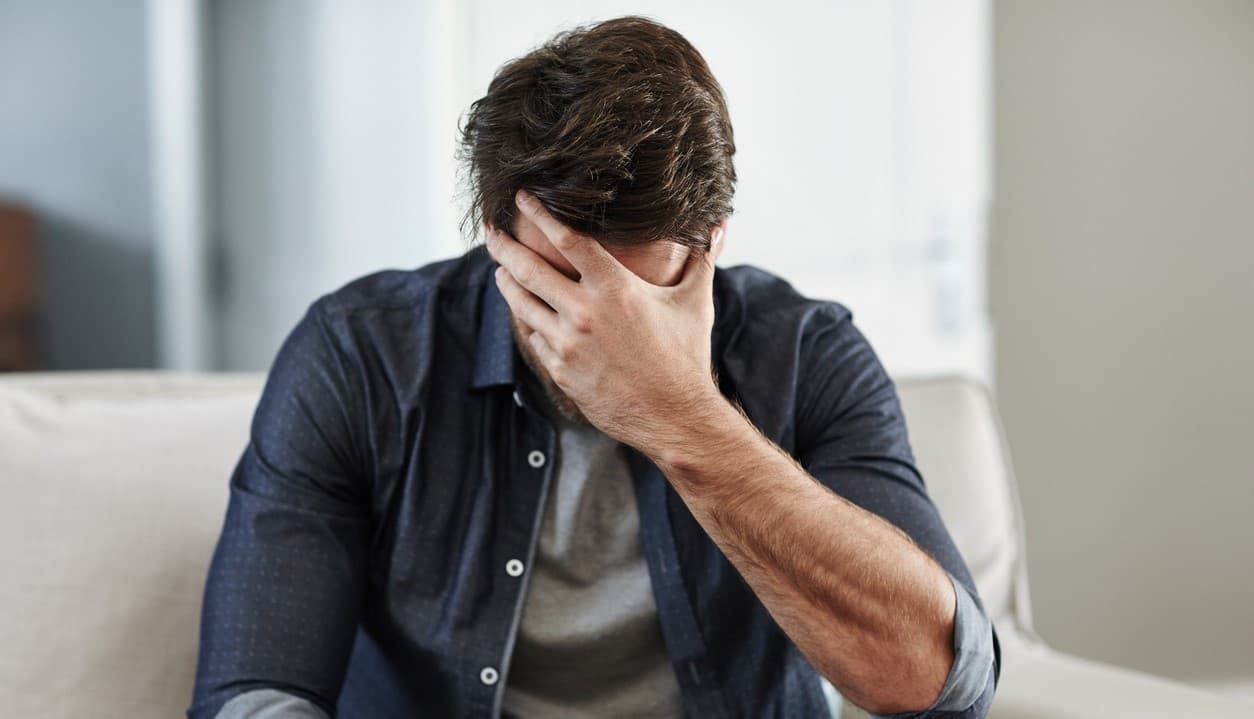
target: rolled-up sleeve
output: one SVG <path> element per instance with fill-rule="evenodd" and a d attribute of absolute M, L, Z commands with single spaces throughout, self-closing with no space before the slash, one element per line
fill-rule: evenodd
<path fill-rule="evenodd" d="M 230 496 L 226 516 L 207 579 L 201 619 L 200 649 L 190 719 L 213 719 L 232 698 L 255 690 L 276 690 L 308 702 L 332 716 L 357 628 L 364 592 L 368 524 L 363 484 L 368 466 L 353 418 L 359 416 L 360 389 L 353 386 L 344 357 L 318 303 L 314 305 L 286 340 L 274 362 L 252 422 L 249 441 L 230 479 Z"/>
<path fill-rule="evenodd" d="M 954 660 L 944 685 L 936 701 L 926 711 L 884 715 L 870 714 L 881 719 L 908 719 L 936 717 L 980 717 L 986 715 L 996 684 L 996 654 L 993 629 L 991 623 L 973 595 L 950 574 L 956 597 L 954 628 Z"/>
<path fill-rule="evenodd" d="M 976 703 L 980 696 L 993 679 L 994 661 L 993 635 L 991 622 L 968 590 L 950 574 L 956 597 L 954 636 L 954 661 L 944 686 L 936 702 L 928 710 L 932 712 L 949 712 L 962 711 Z"/>
<path fill-rule="evenodd" d="M 977 719 L 987 714 L 1000 673 L 1000 649 L 996 631 L 987 617 L 968 569 L 927 492 L 914 461 L 896 388 L 863 335 L 856 329 L 847 310 L 830 303 L 814 314 L 803 338 L 802 355 L 804 363 L 798 384 L 796 458 L 815 478 L 841 496 L 897 526 L 948 573 L 955 590 L 954 662 L 939 698 L 924 711 L 891 715 L 892 719 Z"/>
<path fill-rule="evenodd" d="M 329 719 L 329 715 L 308 700 L 272 689 L 250 690 L 236 696 L 226 703 L 214 719 Z"/>

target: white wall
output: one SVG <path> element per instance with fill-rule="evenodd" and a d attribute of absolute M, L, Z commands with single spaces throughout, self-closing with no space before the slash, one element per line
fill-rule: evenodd
<path fill-rule="evenodd" d="M 891 369 L 900 373 L 959 372 L 985 378 L 990 373 L 983 275 L 988 154 L 986 1 L 865 0 L 760 2 L 740 0 L 548 0 L 538 5 L 497 0 L 475 0 L 466 5 L 474 20 L 469 57 L 472 82 L 462 97 L 466 104 L 484 91 L 497 66 L 547 39 L 555 30 L 625 14 L 644 14 L 679 30 L 703 53 L 727 94 L 737 142 L 738 190 L 723 265 L 753 263 L 782 275 L 807 294 L 846 302 Z"/>
<path fill-rule="evenodd" d="M 1035 605 L 1042 634 L 1065 649 L 1183 678 L 1254 675 L 1254 363 L 1254 3 L 1249 0 L 1006 0 L 995 5 L 996 180 L 991 276 L 999 391 L 1022 486 Z"/>
<path fill-rule="evenodd" d="M 210 4 L 207 15 L 209 64 L 213 81 L 207 92 L 215 243 L 219 258 L 218 315 L 217 354 L 209 363 L 227 369 L 265 369 L 281 341 L 314 298 L 368 272 L 391 267 L 413 267 L 463 251 L 452 209 L 453 156 L 435 139 L 444 133 L 451 141 L 457 109 L 439 102 L 449 59 L 440 54 L 440 4 L 417 2 L 306 2 L 302 0 L 232 0 Z"/>
<path fill-rule="evenodd" d="M 466 249 L 456 232 L 454 149 L 458 116 L 483 93 L 498 66 L 573 25 L 629 13 L 649 14 L 683 32 L 704 53 L 728 92 L 739 151 L 736 159 L 741 178 L 725 265 L 748 262 L 776 271 L 808 293 L 849 304 L 893 371 L 956 371 L 982 377 L 990 374 L 983 274 L 987 168 L 987 0 L 955 0 L 942 6 L 921 0 L 786 1 L 781 3 L 545 0 L 526 4 L 489 0 L 317 2 L 226 0 L 210 5 L 210 106 L 215 205 L 224 269 L 218 367 L 264 368 L 282 337 L 311 299 L 364 272 L 387 266 L 410 267 Z"/>

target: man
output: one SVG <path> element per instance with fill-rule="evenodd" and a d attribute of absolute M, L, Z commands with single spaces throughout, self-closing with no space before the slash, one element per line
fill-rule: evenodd
<path fill-rule="evenodd" d="M 980 717 L 989 709 L 999 670 L 998 642 L 970 578 L 914 467 L 894 386 L 840 305 L 803 298 L 777 278 L 750 267 L 716 270 L 735 184 L 732 131 L 722 92 L 700 55 L 679 34 L 647 19 L 621 18 L 565 34 L 502 68 L 465 120 L 462 143 L 473 195 L 468 222 L 485 225 L 486 246 L 415 271 L 371 274 L 317 301 L 286 341 L 272 369 L 231 487 L 230 507 L 206 588 L 200 659 L 191 717 L 597 717 L 811 717 L 828 715 L 821 677 L 853 702 L 878 715 Z"/>

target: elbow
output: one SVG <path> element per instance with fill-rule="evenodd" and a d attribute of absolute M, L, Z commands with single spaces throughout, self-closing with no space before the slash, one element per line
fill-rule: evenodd
<path fill-rule="evenodd" d="M 944 668 L 938 676 L 936 670 L 925 668 L 934 666 L 933 660 L 915 664 L 915 670 L 902 671 L 899 664 L 896 672 L 887 672 L 883 675 L 887 680 L 866 694 L 860 706 L 869 713 L 876 716 L 913 717 L 927 717 L 941 696 L 948 670 Z"/>
<path fill-rule="evenodd" d="M 954 582 L 953 604 L 946 600 L 947 609 L 938 609 L 935 622 L 904 631 L 900 622 L 889 622 L 883 625 L 889 636 L 880 635 L 855 647 L 855 654 L 863 659 L 845 676 L 846 686 L 833 682 L 849 700 L 875 716 L 897 719 L 979 719 L 988 713 L 999 676 L 1000 649 L 996 632 L 982 609 L 966 589 Z"/>
<path fill-rule="evenodd" d="M 981 695 L 970 705 L 964 708 L 952 709 L 943 709 L 931 706 L 921 709 L 903 709 L 901 703 L 889 702 L 878 704 L 872 703 L 864 706 L 850 698 L 850 701 L 864 710 L 874 719 L 986 719 L 993 699 L 995 688 L 991 680 Z"/>
<path fill-rule="evenodd" d="M 874 715 L 905 719 L 927 719 L 934 717 L 977 719 L 986 715 L 991 704 L 999 675 L 1000 651 L 996 633 L 977 601 L 955 581 L 956 598 L 951 621 L 941 622 L 943 641 L 916 643 L 904 656 L 899 654 L 896 662 L 885 665 L 883 676 L 891 676 L 897 685 L 895 689 L 881 685 L 875 693 L 883 701 L 870 701 L 865 708 Z M 915 691 L 903 691 L 908 686 Z"/>
<path fill-rule="evenodd" d="M 874 716 L 911 717 L 925 717 L 941 698 L 954 658 L 952 650 L 942 646 L 938 648 L 914 647 L 914 651 L 907 654 L 897 651 L 889 653 L 863 652 L 862 656 L 871 661 L 862 661 L 856 671 L 859 676 L 844 675 L 844 683 L 823 672 L 846 699 Z"/>
<path fill-rule="evenodd" d="M 910 703 L 899 701 L 900 695 L 894 701 L 890 692 L 885 701 L 870 701 L 865 705 L 860 704 L 850 696 L 850 700 L 857 704 L 876 719 L 984 719 L 988 714 L 996 691 L 998 674 L 997 665 L 990 667 L 984 683 L 975 696 L 959 702 L 953 702 L 951 698 L 933 696 L 931 703 L 925 704 L 926 699 Z"/>
<path fill-rule="evenodd" d="M 953 641 L 954 623 L 950 616 L 947 621 L 940 623 L 937 631 L 918 634 L 907 646 L 903 646 L 880 662 L 876 676 L 883 678 L 876 685 L 865 709 L 874 715 L 891 715 L 923 716 L 943 700 L 948 680 L 955 667 L 957 657 Z"/>
<path fill-rule="evenodd" d="M 994 656 L 972 662 L 973 656 L 961 656 L 953 648 L 945 647 L 924 649 L 917 647 L 911 656 L 899 654 L 863 666 L 870 671 L 845 694 L 849 700 L 875 717 L 888 717 L 895 719 L 980 719 L 987 714 L 997 684 L 999 657 Z"/>

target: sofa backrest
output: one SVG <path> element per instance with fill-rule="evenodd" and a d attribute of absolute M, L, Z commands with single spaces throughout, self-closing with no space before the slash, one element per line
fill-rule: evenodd
<path fill-rule="evenodd" d="M 48 719 L 180 716 L 190 699 L 203 581 L 224 514 L 229 475 L 242 449 L 263 379 L 260 375 L 181 375 L 143 372 L 9 376 L 0 378 L 0 658 L 0 704 L 7 715 Z M 998 623 L 1026 610 L 1017 515 L 997 425 L 986 394 L 960 379 L 899 383 L 916 453 L 933 496 L 974 573 L 990 613 Z"/>
<path fill-rule="evenodd" d="M 912 447 L 929 492 L 974 577 L 986 608 L 998 629 L 1033 635 L 1021 511 L 1009 453 L 992 396 L 979 384 L 959 377 L 899 380 L 897 384 L 906 417 Z"/>
<path fill-rule="evenodd" d="M 0 635 L 0 703 L 6 716 L 60 719 L 89 716 L 110 719 L 181 716 L 190 699 L 197 644 L 200 600 L 209 559 L 223 520 L 229 474 L 244 445 L 249 420 L 259 394 L 260 377 L 173 377 L 155 374 L 122 373 L 109 375 L 46 375 L 0 379 Z"/>

